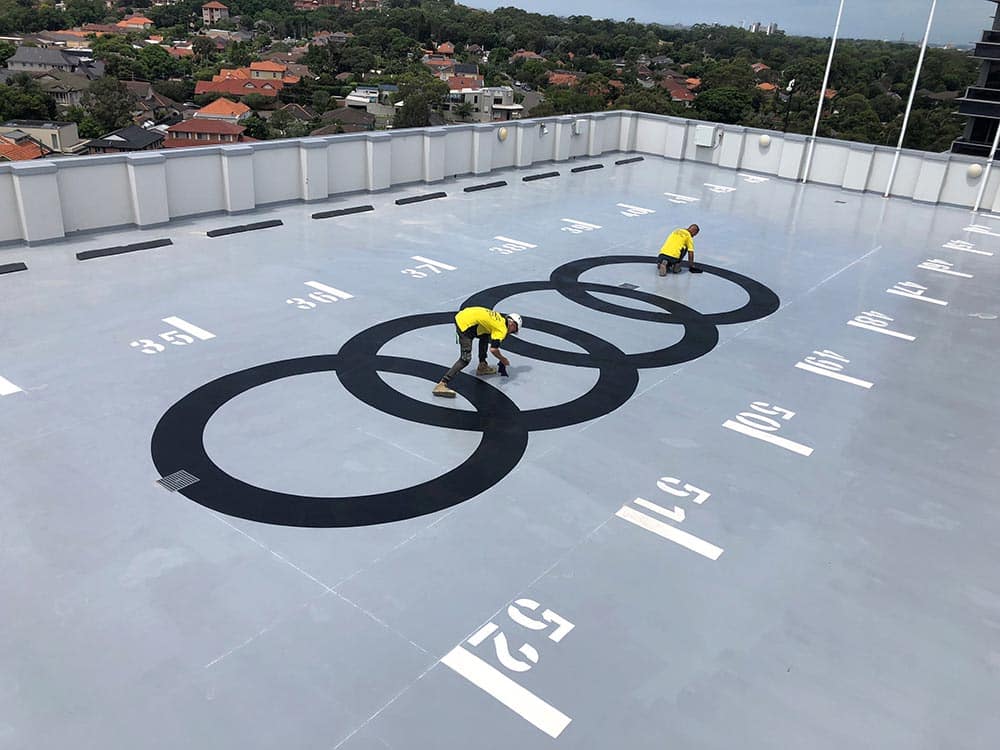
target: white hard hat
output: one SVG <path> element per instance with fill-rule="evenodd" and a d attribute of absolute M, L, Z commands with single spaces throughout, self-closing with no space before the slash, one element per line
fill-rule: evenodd
<path fill-rule="evenodd" d="M 515 313 L 507 314 L 507 318 L 515 323 L 519 332 L 523 326 L 521 316 Z"/>

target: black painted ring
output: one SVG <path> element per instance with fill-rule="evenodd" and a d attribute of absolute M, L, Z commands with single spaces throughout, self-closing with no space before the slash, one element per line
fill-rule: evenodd
<path fill-rule="evenodd" d="M 422 402 L 396 390 L 380 378 L 374 377 L 369 362 L 375 357 L 382 362 L 406 363 L 406 367 L 419 372 L 425 367 L 429 380 L 441 375 L 440 366 L 377 354 L 387 342 L 404 333 L 433 325 L 454 324 L 454 313 L 444 312 L 413 315 L 384 322 L 367 329 L 346 342 L 340 350 L 343 366 L 337 370 L 338 377 L 345 388 L 358 399 L 388 414 L 425 425 L 471 430 L 484 429 L 484 420 L 491 418 L 480 413 Z M 584 422 L 604 415 L 623 405 L 634 392 L 639 380 L 638 371 L 626 354 L 612 344 L 588 332 L 550 321 L 525 317 L 527 327 L 567 339 L 587 351 L 576 358 L 577 353 L 547 350 L 563 356 L 553 358 L 537 357 L 543 360 L 599 368 L 598 381 L 588 392 L 573 400 L 553 406 L 521 411 L 520 415 L 525 428 L 530 431 L 563 427 Z M 460 372 L 453 384 L 461 377 L 465 388 L 477 394 L 480 390 L 497 391 L 494 387 L 479 379 Z M 504 349 L 518 351 L 546 348 L 511 337 L 504 341 Z"/>
<path fill-rule="evenodd" d="M 582 306 L 632 319 L 664 323 L 687 323 L 693 318 L 715 325 L 749 322 L 768 316 L 780 307 L 780 299 L 770 288 L 750 278 L 727 269 L 699 263 L 698 267 L 706 272 L 727 280 L 740 286 L 748 294 L 748 300 L 742 307 L 729 311 L 717 313 L 703 313 L 679 304 L 676 311 L 671 310 L 672 317 L 660 313 L 621 306 L 593 297 L 590 292 L 614 293 L 629 292 L 620 296 L 628 296 L 655 304 L 655 300 L 664 298 L 601 284 L 580 281 L 579 277 L 588 270 L 605 265 L 634 263 L 655 264 L 658 259 L 645 255 L 627 256 L 603 256 L 575 260 L 554 269 L 550 277 L 553 287 L 562 295 Z"/>
<path fill-rule="evenodd" d="M 479 428 L 484 434 L 476 450 L 461 465 L 436 478 L 407 488 L 362 496 L 322 497 L 296 495 L 264 489 L 230 476 L 214 463 L 205 450 L 202 435 L 211 416 L 233 398 L 257 386 L 288 377 L 322 371 L 339 371 L 345 364 L 340 355 L 321 355 L 273 362 L 226 375 L 196 389 L 169 408 L 155 427 L 151 445 L 153 462 L 162 477 L 183 469 L 200 480 L 179 492 L 205 507 L 228 515 L 269 524 L 302 527 L 340 527 L 379 524 L 411 518 L 445 509 L 478 495 L 496 484 L 517 465 L 527 446 L 528 432 L 517 406 L 499 390 L 485 386 L 472 376 L 457 377 L 452 386 L 478 408 Z M 435 382 L 440 376 L 440 366 L 391 357 L 375 357 L 368 367 L 370 379 L 380 381 L 375 370 L 416 376 Z"/>

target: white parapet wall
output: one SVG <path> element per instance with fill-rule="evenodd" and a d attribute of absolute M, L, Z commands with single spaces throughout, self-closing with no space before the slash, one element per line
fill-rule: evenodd
<path fill-rule="evenodd" d="M 494 171 L 618 152 L 652 155 L 865 192 L 885 193 L 895 152 L 892 148 L 819 138 L 813 144 L 804 136 L 625 111 L 616 111 L 495 123 L 459 125 L 113 155 L 67 158 L 0 165 L 0 244 L 41 244 L 73 233 L 131 225 L 149 228 L 181 217 L 218 212 L 243 213 L 270 204 L 292 201 L 312 202 L 359 191 L 378 191 L 409 183 L 434 183 L 461 175 L 484 175 Z M 893 197 L 973 208 L 985 175 L 983 158 L 902 150 L 891 191 Z M 982 210 L 1000 212 L 1000 169 L 992 171 L 982 201 Z"/>

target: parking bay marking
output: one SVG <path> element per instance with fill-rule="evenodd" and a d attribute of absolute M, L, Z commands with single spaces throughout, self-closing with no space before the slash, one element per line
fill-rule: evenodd
<path fill-rule="evenodd" d="M 551 737 L 556 739 L 571 721 L 569 717 L 512 679 L 506 674 L 466 648 L 466 644 L 475 648 L 491 637 L 497 659 L 503 667 L 512 672 L 523 673 L 532 669 L 540 660 L 539 650 L 527 643 L 522 644 L 516 651 L 523 659 L 511 652 L 507 637 L 496 623 L 488 622 L 442 658 L 441 662 Z M 507 615 L 513 623 L 530 631 L 542 631 L 555 626 L 547 635 L 549 640 L 558 644 L 576 625 L 549 609 L 544 609 L 539 620 L 524 611 L 535 612 L 540 608 L 539 602 L 526 598 L 519 598 L 507 607 Z"/>
<path fill-rule="evenodd" d="M 22 389 L 5 378 L 0 375 L 0 396 L 7 396 L 16 393 L 23 392 Z"/>
<path fill-rule="evenodd" d="M 868 311 L 856 316 L 851 320 L 847 321 L 847 325 L 856 327 L 912 342 L 917 338 L 911 335 L 888 329 L 888 323 L 895 319 L 876 311 Z"/>

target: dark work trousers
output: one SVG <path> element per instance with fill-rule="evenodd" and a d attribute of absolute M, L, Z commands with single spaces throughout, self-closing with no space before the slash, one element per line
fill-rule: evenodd
<path fill-rule="evenodd" d="M 448 383 L 454 376 L 471 362 L 472 343 L 477 337 L 479 341 L 479 358 L 481 363 L 486 361 L 490 338 L 489 333 L 476 337 L 476 330 L 478 326 L 474 325 L 463 332 L 456 326 L 460 347 L 460 358 L 455 362 L 442 379 L 443 383 Z"/>
<path fill-rule="evenodd" d="M 681 262 L 686 256 L 688 252 L 687 247 L 681 250 L 680 258 L 674 258 L 665 254 L 658 255 L 658 262 L 667 262 L 667 267 L 672 269 L 676 265 L 680 264 Z"/>

